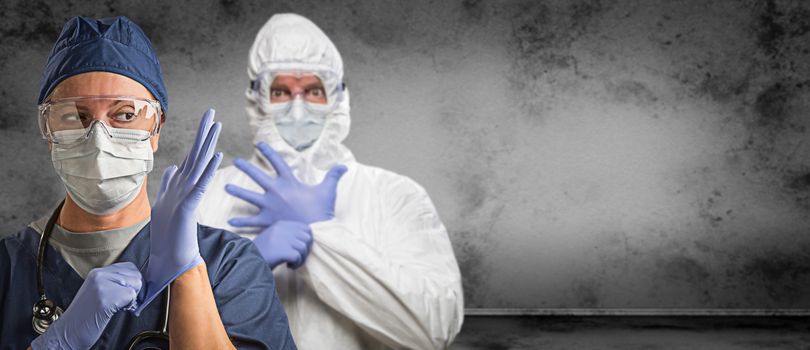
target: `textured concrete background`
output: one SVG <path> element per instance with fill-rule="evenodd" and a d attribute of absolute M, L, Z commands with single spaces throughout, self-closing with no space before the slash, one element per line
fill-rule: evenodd
<path fill-rule="evenodd" d="M 331 36 L 345 57 L 347 82 L 353 93 L 353 129 L 348 141 L 359 161 L 410 175 L 429 190 L 449 230 L 462 269 L 467 307 L 686 307 L 769 308 L 810 307 L 810 143 L 807 138 L 810 85 L 810 4 L 797 1 L 414 1 L 402 2 L 222 1 L 209 3 L 184 1 L 106 1 L 104 5 L 7 0 L 0 2 L 0 172 L 5 180 L 0 189 L 0 232 L 11 233 L 45 212 L 64 194 L 49 162 L 46 144 L 38 138 L 34 107 L 38 82 L 46 55 L 67 17 L 126 15 L 138 22 L 152 39 L 161 58 L 172 105 L 149 188 L 153 194 L 162 168 L 179 160 L 190 143 L 200 114 L 211 105 L 226 124 L 219 148 L 230 158 L 249 155 L 247 120 L 243 108 L 247 51 L 257 30 L 273 13 L 295 11 L 311 18 Z"/>

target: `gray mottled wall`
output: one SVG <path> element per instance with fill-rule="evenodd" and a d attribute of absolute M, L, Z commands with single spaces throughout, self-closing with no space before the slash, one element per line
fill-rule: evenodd
<path fill-rule="evenodd" d="M 8 0 L 0 3 L 0 169 L 0 229 L 9 234 L 45 212 L 63 193 L 51 167 L 45 143 L 38 138 L 34 107 L 39 76 L 47 52 L 65 20 L 72 15 L 104 16 L 123 13 L 141 24 L 158 49 L 172 101 L 171 116 L 161 138 L 158 169 L 179 160 L 191 140 L 197 119 L 206 107 L 214 106 L 226 127 L 220 145 L 229 159 L 250 154 L 248 125 L 243 110 L 247 51 L 257 30 L 273 13 L 294 11 L 314 19 L 334 40 L 345 57 L 347 82 L 353 93 L 353 128 L 348 144 L 361 162 L 381 166 L 410 176 L 428 188 L 448 228 L 463 272 L 467 307 L 649 307 L 810 308 L 810 142 L 806 131 L 810 124 L 810 4 L 797 1 L 466 1 L 340 2 L 284 1 L 155 2 L 106 1 L 104 6 Z M 154 191 L 159 170 L 154 172 L 149 190 Z"/>

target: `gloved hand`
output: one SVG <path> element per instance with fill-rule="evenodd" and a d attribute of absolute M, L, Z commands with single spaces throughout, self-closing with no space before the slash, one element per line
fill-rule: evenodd
<path fill-rule="evenodd" d="M 265 261 L 270 265 L 271 269 L 283 262 L 286 262 L 288 267 L 295 269 L 301 266 L 304 262 L 309 253 L 312 242 L 312 233 L 308 225 L 294 221 L 279 221 L 263 230 L 253 241 L 259 250 Z"/>
<path fill-rule="evenodd" d="M 31 344 L 32 350 L 49 349 L 88 349 L 94 345 L 112 317 L 118 312 L 126 308 L 131 308 L 136 301 L 136 297 L 142 286 L 142 278 L 140 272 L 132 262 L 122 262 L 91 270 L 64 314 L 50 326 L 48 330 L 34 340 Z"/>
<path fill-rule="evenodd" d="M 179 169 L 174 164 L 165 170 L 157 198 L 152 208 L 150 230 L 150 253 L 147 268 L 144 275 L 145 287 L 138 299 L 139 305 L 135 312 L 136 316 L 170 283 L 186 271 L 203 262 L 199 252 L 197 237 L 197 223 L 195 211 L 204 193 L 206 187 L 212 179 L 221 161 L 222 153 L 214 153 L 222 123 L 213 123 L 214 109 L 209 109 L 202 118 L 195 141 L 189 153 Z"/>
<path fill-rule="evenodd" d="M 340 179 L 347 170 L 345 165 L 337 165 L 329 170 L 320 184 L 311 186 L 297 180 L 292 171 L 283 159 L 268 145 L 260 142 L 257 147 L 274 168 L 278 176 L 273 178 L 255 166 L 244 160 L 238 159 L 234 162 L 235 166 L 248 175 L 266 191 L 263 195 L 231 184 L 226 185 L 225 190 L 230 194 L 257 206 L 260 210 L 258 214 L 252 217 L 231 218 L 228 222 L 235 227 L 262 227 L 269 226 L 279 221 L 297 221 L 307 224 L 332 219 L 334 215 L 337 185 Z"/>

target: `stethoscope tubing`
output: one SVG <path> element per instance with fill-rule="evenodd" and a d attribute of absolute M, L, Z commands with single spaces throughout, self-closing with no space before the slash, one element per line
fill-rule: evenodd
<path fill-rule="evenodd" d="M 64 205 L 64 199 L 54 211 L 48 221 L 39 241 L 37 252 L 36 267 L 37 289 L 40 297 L 40 301 L 48 300 L 46 295 L 43 269 L 47 244 L 62 208 Z M 170 285 L 166 287 L 164 302 L 164 310 L 162 320 L 162 327 L 160 331 L 144 331 L 137 334 L 133 337 L 127 347 L 129 350 L 135 350 L 137 345 L 147 340 L 154 339 L 165 340 L 168 344 L 169 338 L 168 329 L 168 325 L 171 296 Z M 51 325 L 47 324 L 45 330 Z"/>

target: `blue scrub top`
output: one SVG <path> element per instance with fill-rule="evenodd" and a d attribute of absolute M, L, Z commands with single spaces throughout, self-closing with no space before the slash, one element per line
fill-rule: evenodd
<path fill-rule="evenodd" d="M 272 271 L 262 258 L 252 242 L 227 231 L 198 225 L 198 238 L 200 253 L 206 263 L 217 307 L 226 330 L 236 346 L 241 349 L 296 349 L 289 328 L 286 314 L 277 296 Z M 29 227 L 17 233 L 0 239 L 0 349 L 26 349 L 37 335 L 32 327 L 32 307 L 39 297 L 36 282 L 36 257 L 40 234 Z M 147 306 L 139 318 L 127 311 L 118 312 L 111 320 L 93 348 L 104 349 L 123 349 L 137 333 L 147 330 L 160 330 L 163 312 L 162 295 Z M 47 297 L 66 310 L 84 281 L 73 269 L 49 244 L 45 256 L 44 280 Z M 144 273 L 149 249 L 150 225 L 146 225 L 135 237 L 116 262 L 131 261 Z"/>

